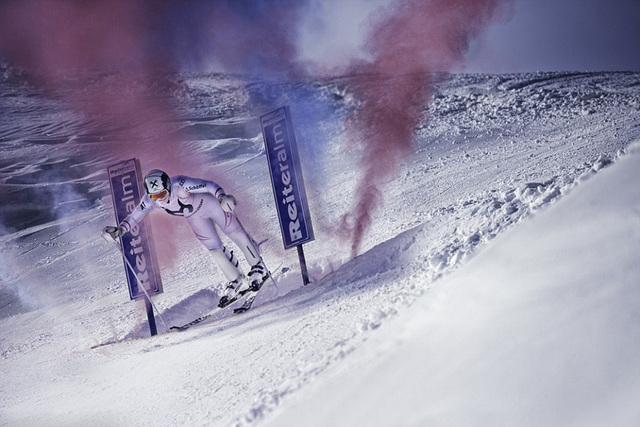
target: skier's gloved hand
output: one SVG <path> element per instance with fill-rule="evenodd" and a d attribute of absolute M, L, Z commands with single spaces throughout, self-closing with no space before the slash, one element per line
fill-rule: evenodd
<path fill-rule="evenodd" d="M 231 195 L 223 194 L 218 197 L 219 201 L 223 210 L 226 212 L 230 213 L 234 212 L 237 203 L 235 197 Z"/>
<path fill-rule="evenodd" d="M 108 233 L 114 240 L 121 236 L 125 234 L 126 230 L 122 227 L 121 227 L 108 226 L 104 228 L 104 232 Z"/>

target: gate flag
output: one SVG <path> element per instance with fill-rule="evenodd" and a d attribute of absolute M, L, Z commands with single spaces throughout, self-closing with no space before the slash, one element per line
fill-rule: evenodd
<path fill-rule="evenodd" d="M 286 105 L 261 117 L 261 123 L 269 167 L 270 174 L 285 250 L 314 240 L 314 237 L 300 162 L 289 109 Z"/>
<path fill-rule="evenodd" d="M 141 222 L 128 233 L 120 237 L 121 246 L 128 261 L 133 266 L 140 281 L 150 295 L 160 294 L 163 290 L 151 235 L 147 231 L 145 223 Z M 138 159 L 131 159 L 109 167 L 108 173 L 117 225 L 135 209 L 140 201 L 141 193 L 139 184 L 141 175 L 140 165 Z M 130 298 L 133 300 L 145 297 L 143 289 L 139 289 L 138 279 L 123 261 L 127 276 Z"/>

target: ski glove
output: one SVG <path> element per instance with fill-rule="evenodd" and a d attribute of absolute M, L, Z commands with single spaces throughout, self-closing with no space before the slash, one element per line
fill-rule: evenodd
<path fill-rule="evenodd" d="M 225 212 L 230 213 L 234 212 L 236 205 L 236 200 L 234 196 L 230 195 L 223 194 L 218 197 L 218 199 L 222 208 Z"/>
<path fill-rule="evenodd" d="M 104 232 L 108 233 L 114 240 L 123 235 L 127 232 L 126 231 L 123 226 L 121 227 L 108 226 L 104 228 Z"/>

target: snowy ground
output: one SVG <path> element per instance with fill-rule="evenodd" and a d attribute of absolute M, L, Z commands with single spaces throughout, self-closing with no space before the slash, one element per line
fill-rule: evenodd
<path fill-rule="evenodd" d="M 416 131 L 415 152 L 384 187 L 385 201 L 356 259 L 349 259 L 350 244 L 334 226 L 348 209 L 357 178 L 358 153 L 349 150 L 339 119 L 351 109 L 348 77 L 287 88 L 261 83 L 245 86 L 223 75 L 179 77 L 182 122 L 175 124 L 186 135 L 179 153 L 207 158 L 212 179 L 221 173 L 240 201 L 240 215 L 258 239 L 269 238 L 263 248 L 266 262 L 291 269 L 263 291 L 250 313 L 223 316 L 183 333 L 171 333 L 149 338 L 142 306 L 129 302 L 119 255 L 98 234 L 113 219 L 104 168 L 121 159 L 109 150 L 108 126 L 102 134 L 76 114 L 5 72 L 0 91 L 0 186 L 1 248 L 0 297 L 0 425 L 70 425 L 88 422 L 99 425 L 447 425 L 638 425 L 640 414 L 634 403 L 640 395 L 638 267 L 635 262 L 640 244 L 639 151 L 632 142 L 640 139 L 640 73 L 459 75 L 438 84 L 423 122 Z M 299 133 L 317 241 L 305 246 L 313 284 L 301 287 L 295 252 L 283 252 L 256 117 L 242 102 L 261 96 L 292 104 Z M 154 232 L 162 247 L 170 245 L 165 235 L 185 237 L 173 262 L 161 262 L 165 293 L 154 299 L 168 324 L 182 323 L 198 316 L 217 300 L 216 291 L 222 279 L 208 255 L 180 222 L 171 222 L 174 232 Z M 290 94 L 303 92 L 333 109 L 320 115 L 313 104 L 298 104 Z M 307 116 L 328 139 L 317 146 Z M 111 341 L 118 343 L 94 349 L 90 346 Z"/>

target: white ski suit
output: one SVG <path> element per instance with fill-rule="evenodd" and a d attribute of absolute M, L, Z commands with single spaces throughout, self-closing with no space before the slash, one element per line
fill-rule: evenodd
<path fill-rule="evenodd" d="M 238 269 L 238 262 L 233 253 L 225 248 L 216 229 L 216 225 L 240 248 L 250 266 L 257 264 L 261 260 L 258 251 L 251 237 L 247 235 L 234 213 L 224 212 L 217 198 L 226 193 L 216 182 L 179 175 L 170 178 L 171 184 L 169 195 L 165 200 L 154 201 L 146 193 L 142 198 L 136 209 L 127 216 L 119 225 L 125 233 L 130 231 L 150 212 L 154 210 L 163 210 L 169 214 L 184 217 L 196 236 L 206 248 L 212 251 L 214 258 L 229 281 L 236 279 L 243 273 Z"/>

